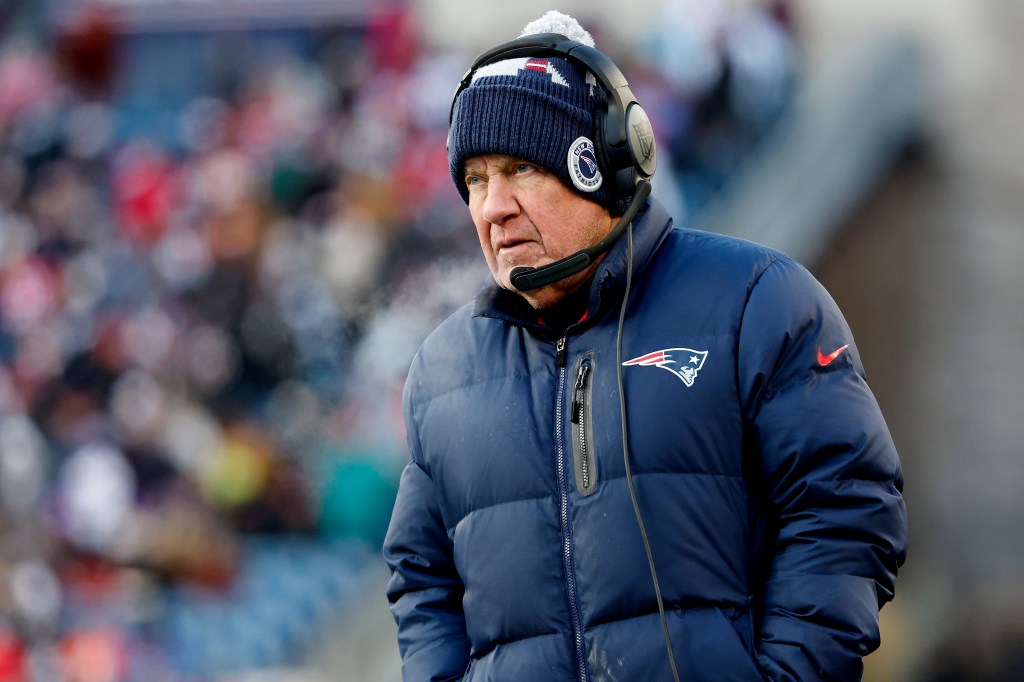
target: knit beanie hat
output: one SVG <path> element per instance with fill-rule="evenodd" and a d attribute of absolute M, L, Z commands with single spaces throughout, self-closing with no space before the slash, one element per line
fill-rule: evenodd
<path fill-rule="evenodd" d="M 454 102 L 448 141 L 448 155 L 451 176 L 464 201 L 469 202 L 463 171 L 466 159 L 481 154 L 505 154 L 535 164 L 558 177 L 568 186 L 587 198 L 606 206 L 613 206 L 612 192 L 602 173 L 594 145 L 594 113 L 608 98 L 592 74 L 568 59 L 559 57 L 522 57 L 486 64 L 472 74 L 471 81 Z M 524 27 L 520 37 L 542 33 L 558 33 L 570 39 L 594 47 L 593 38 L 572 18 L 554 10 Z"/>

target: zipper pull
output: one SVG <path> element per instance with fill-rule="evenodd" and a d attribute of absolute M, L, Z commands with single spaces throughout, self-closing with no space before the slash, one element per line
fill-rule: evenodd
<path fill-rule="evenodd" d="M 580 423 L 582 414 L 582 406 L 584 398 L 584 389 L 586 378 L 590 368 L 589 362 L 584 362 L 580 367 L 575 384 L 570 418 L 572 423 Z"/>
<path fill-rule="evenodd" d="M 565 367 L 567 358 L 566 347 L 566 337 L 562 336 L 556 343 L 556 367 L 560 368 Z"/>

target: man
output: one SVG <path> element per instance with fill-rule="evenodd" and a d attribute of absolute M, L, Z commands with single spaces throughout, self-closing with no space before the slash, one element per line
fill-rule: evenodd
<path fill-rule="evenodd" d="M 739 240 L 675 227 L 658 200 L 645 197 L 646 180 L 653 172 L 646 121 L 603 59 L 538 48 L 536 57 L 499 49 L 497 59 L 480 59 L 455 96 L 449 138 L 451 173 L 472 217 L 494 283 L 427 338 L 411 367 L 403 400 L 411 459 L 403 474 L 383 553 L 393 572 L 387 593 L 397 624 L 405 680 L 589 681 L 728 680 L 858 680 L 864 656 L 879 646 L 878 609 L 893 596 L 896 573 L 905 556 L 906 524 L 899 460 L 866 380 L 850 330 L 830 297 L 805 269 L 779 253 Z M 585 44 L 590 37 L 568 17 L 549 13 L 523 33 L 558 33 Z M 631 175 L 616 168 L 615 124 L 630 130 Z"/>

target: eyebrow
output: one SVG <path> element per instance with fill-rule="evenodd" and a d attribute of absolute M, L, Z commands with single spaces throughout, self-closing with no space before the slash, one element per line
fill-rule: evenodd
<path fill-rule="evenodd" d="M 504 167 L 512 166 L 523 163 L 534 165 L 538 165 L 533 162 L 522 158 L 508 155 L 499 155 L 503 157 L 499 163 L 495 164 Z M 468 173 L 472 172 L 477 173 L 485 172 L 489 164 L 483 161 L 467 162 L 463 165 L 463 172 Z"/>

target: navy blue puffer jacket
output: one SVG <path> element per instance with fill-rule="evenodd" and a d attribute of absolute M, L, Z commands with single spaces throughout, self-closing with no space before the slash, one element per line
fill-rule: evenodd
<path fill-rule="evenodd" d="M 387 593 L 397 622 L 405 680 L 649 682 L 672 679 L 655 594 L 625 475 L 617 371 L 623 371 L 631 469 L 660 581 L 675 656 L 682 680 L 859 680 L 863 657 L 879 645 L 878 609 L 893 596 L 896 573 L 905 556 L 906 521 L 900 465 L 889 433 L 868 385 L 849 328 L 831 298 L 804 268 L 775 251 L 727 237 L 673 227 L 662 206 L 652 199 L 634 225 L 634 266 L 619 361 L 616 356 L 616 329 L 627 269 L 627 240 L 621 238 L 599 267 L 592 283 L 588 316 L 561 335 L 542 327 L 517 295 L 492 288 L 448 319 L 425 341 L 410 370 L 403 401 L 412 459 L 404 471 L 383 553 L 393 572 Z"/>

